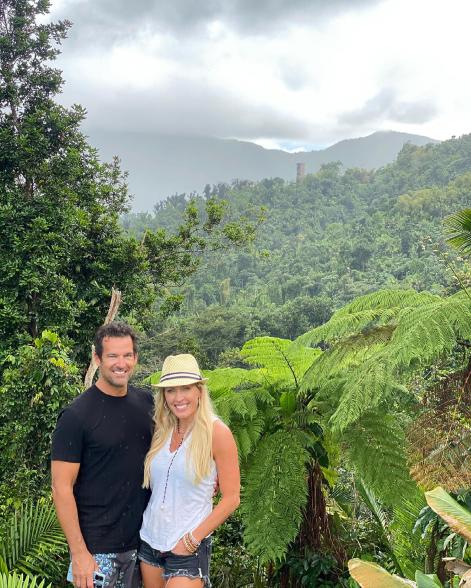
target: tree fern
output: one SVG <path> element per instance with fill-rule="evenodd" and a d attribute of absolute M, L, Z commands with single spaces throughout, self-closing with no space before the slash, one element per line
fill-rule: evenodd
<path fill-rule="evenodd" d="M 471 303 L 464 291 L 443 299 L 427 293 L 417 293 L 409 291 L 383 291 L 357 299 L 337 312 L 328 323 L 308 333 L 297 340 L 297 344 L 326 340 L 331 341 L 331 348 L 314 362 L 307 371 L 301 385 L 301 391 L 324 387 L 331 377 L 337 381 L 343 377 L 348 383 L 343 390 L 331 420 L 331 426 L 340 432 L 361 417 L 363 413 L 405 391 L 401 386 L 406 383 L 412 374 L 453 349 L 460 339 L 471 339 Z M 377 322 L 367 326 L 365 316 L 370 312 L 374 313 L 367 318 Z"/>
<path fill-rule="evenodd" d="M 347 430 L 342 438 L 346 449 L 348 461 L 364 482 L 366 487 L 371 489 L 385 504 L 394 504 L 401 500 L 402 496 L 406 495 L 414 489 L 414 485 L 410 477 L 406 461 L 404 448 L 405 444 L 404 427 L 397 417 L 379 412 L 369 412 Z"/>
<path fill-rule="evenodd" d="M 15 571 L 30 575 L 34 575 L 46 577 L 52 577 L 60 572 L 62 563 L 67 553 L 67 544 L 56 516 L 54 508 L 51 502 L 42 500 L 37 503 L 24 503 L 18 511 L 14 513 L 7 527 L 7 534 L 1 548 L 0 555 L 9 571 Z"/>
<path fill-rule="evenodd" d="M 211 393 L 213 399 L 217 398 L 221 395 L 225 394 L 228 390 L 236 390 L 242 387 L 247 388 L 251 384 L 255 385 L 264 383 L 264 375 L 261 370 L 257 369 L 250 370 L 239 368 L 221 368 L 210 371 L 206 371 L 205 375 L 208 379 L 208 387 Z"/>
<path fill-rule="evenodd" d="M 272 383 L 276 382 L 279 386 L 287 383 L 293 385 L 297 388 L 302 377 L 311 364 L 321 354 L 320 350 L 310 348 L 301 346 L 294 348 L 290 340 L 271 337 L 258 337 L 248 342 L 242 347 L 241 354 L 244 359 L 249 365 L 258 366 L 264 368 L 267 380 Z"/>
<path fill-rule="evenodd" d="M 458 338 L 471 339 L 471 302 L 465 292 L 460 292 L 450 297 L 436 300 L 413 309 L 402 312 L 398 318 L 398 324 L 392 336 L 389 350 L 389 356 L 397 368 L 406 368 L 413 362 L 421 364 L 429 363 L 435 359 L 441 354 L 452 350 L 456 344 Z"/>
<path fill-rule="evenodd" d="M 393 518 L 389 528 L 392 538 L 392 544 L 395 555 L 405 576 L 411 579 L 415 576 L 415 570 L 423 568 L 423 564 L 426 554 L 425 544 L 420 538 L 420 533 L 415 529 L 415 525 L 420 512 L 426 504 L 423 494 L 417 490 L 415 490 L 401 496 L 393 508 Z"/>
<path fill-rule="evenodd" d="M 344 307 L 335 312 L 328 322 L 300 336 L 296 341 L 299 345 L 313 345 L 322 341 L 335 342 L 343 338 L 360 333 L 367 327 L 386 325 L 398 314 L 401 309 L 414 307 L 439 298 L 427 292 L 418 293 L 412 290 L 381 290 L 374 293 L 359 297 Z"/>
<path fill-rule="evenodd" d="M 373 410 L 383 402 L 388 400 L 398 393 L 408 393 L 405 389 L 396 382 L 389 363 L 382 358 L 373 356 L 351 373 L 350 379 L 346 381 L 338 406 L 330 420 L 333 430 L 341 432 L 359 419 L 365 412 Z"/>
<path fill-rule="evenodd" d="M 309 455 L 295 431 L 289 436 L 282 430 L 263 438 L 252 457 L 250 467 L 246 476 L 241 507 L 241 511 L 245 526 L 245 540 L 251 552 L 260 557 L 263 562 L 278 560 L 282 558 L 286 552 L 287 546 L 296 536 L 302 519 L 302 510 L 306 502 L 307 493 L 306 478 L 306 465 Z"/>

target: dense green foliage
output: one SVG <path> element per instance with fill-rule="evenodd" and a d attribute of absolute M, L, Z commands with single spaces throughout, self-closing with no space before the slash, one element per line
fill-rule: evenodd
<path fill-rule="evenodd" d="M 0 387 L 0 441 L 0 513 L 4 513 L 12 506 L 18 507 L 21 499 L 28 497 L 34 497 L 49 492 L 49 472 L 50 440 L 60 408 L 70 402 L 81 391 L 81 382 L 77 369 L 71 362 L 68 355 L 68 349 L 64 347 L 56 334 L 46 331 L 30 345 L 25 345 L 19 348 L 17 353 L 9 355 L 5 359 Z"/>
<path fill-rule="evenodd" d="M 199 256 L 207 247 L 212 250 L 243 243 L 253 238 L 254 224 L 250 222 L 225 222 L 225 203 L 208 198 L 199 209 L 189 203 L 171 235 L 164 230 L 150 231 L 138 239 L 125 234 L 118 222 L 119 216 L 127 209 L 128 197 L 125 173 L 120 170 L 118 158 L 110 164 L 99 162 L 96 150 L 89 145 L 79 127 L 86 113 L 82 107 L 63 108 L 54 101 L 62 86 L 61 72 L 50 65 L 59 53 L 58 46 L 65 37 L 71 23 L 40 24 L 37 17 L 48 12 L 49 2 L 45 0 L 6 0 L 0 4 L 0 224 L 3 228 L 0 239 L 0 257 L 3 269 L 0 279 L 0 326 L 2 333 L 1 354 L 37 337 L 45 327 L 71 339 L 80 364 L 86 361 L 92 334 L 105 318 L 112 286 L 123 292 L 121 313 L 139 324 L 146 324 L 152 304 L 158 299 L 167 312 L 178 307 L 180 299 L 167 292 L 168 285 L 180 285 L 198 266 Z"/>
<path fill-rule="evenodd" d="M 208 367 L 216 367 L 219 354 L 231 347 L 239 347 L 250 337 L 269 335 L 285 338 L 294 338 L 307 330 L 324 322 L 332 311 L 358 296 L 384 288 L 411 288 L 441 294 L 459 287 L 453 271 L 460 276 L 464 263 L 449 251 L 445 257 L 440 252 L 444 246 L 443 218 L 468 205 L 471 188 L 471 135 L 438 144 L 421 147 L 406 145 L 393 164 L 371 172 L 355 169 L 343 170 L 336 164 L 327 165 L 298 184 L 272 179 L 259 182 L 234 182 L 231 186 L 221 185 L 208 189 L 195 203 L 201 207 L 206 196 L 229 199 L 234 213 L 261 206 L 265 207 L 266 220 L 259 232 L 252 252 L 228 252 L 223 255 L 207 255 L 201 269 L 184 288 L 185 299 L 181 313 L 164 323 L 158 320 L 150 331 L 153 337 L 150 349 L 161 358 L 169 351 L 188 345 Z M 171 197 L 156 206 L 154 213 L 127 214 L 120 220 L 127 230 L 139 237 L 147 227 L 175 227 L 187 201 L 185 195 Z"/>

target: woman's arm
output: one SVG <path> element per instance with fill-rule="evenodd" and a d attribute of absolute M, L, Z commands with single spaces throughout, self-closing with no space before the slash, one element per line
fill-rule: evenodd
<path fill-rule="evenodd" d="M 213 455 L 216 465 L 221 498 L 219 502 L 208 517 L 195 529 L 187 529 L 192 532 L 194 538 L 199 542 L 221 525 L 236 509 L 239 505 L 240 501 L 240 477 L 238 457 L 236 443 L 230 430 L 222 421 L 218 420 L 214 422 L 213 431 Z M 172 551 L 178 554 L 186 554 L 188 553 L 181 539 Z"/>

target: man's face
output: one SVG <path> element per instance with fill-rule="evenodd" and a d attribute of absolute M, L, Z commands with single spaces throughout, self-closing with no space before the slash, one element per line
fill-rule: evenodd
<path fill-rule="evenodd" d="M 128 381 L 132 374 L 137 362 L 137 354 L 134 353 L 132 338 L 128 336 L 126 337 L 105 337 L 103 340 L 103 350 L 101 359 L 96 355 L 94 355 L 100 370 L 100 378 L 113 388 L 122 389 L 127 387 Z"/>

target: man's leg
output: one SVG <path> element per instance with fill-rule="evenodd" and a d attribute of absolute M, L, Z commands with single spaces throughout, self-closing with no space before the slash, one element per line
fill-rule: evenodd
<path fill-rule="evenodd" d="M 139 588 L 142 586 L 141 581 L 141 576 L 139 562 L 137 558 L 137 550 L 134 550 L 117 554 L 116 558 L 119 566 L 119 577 L 115 588 Z"/>

